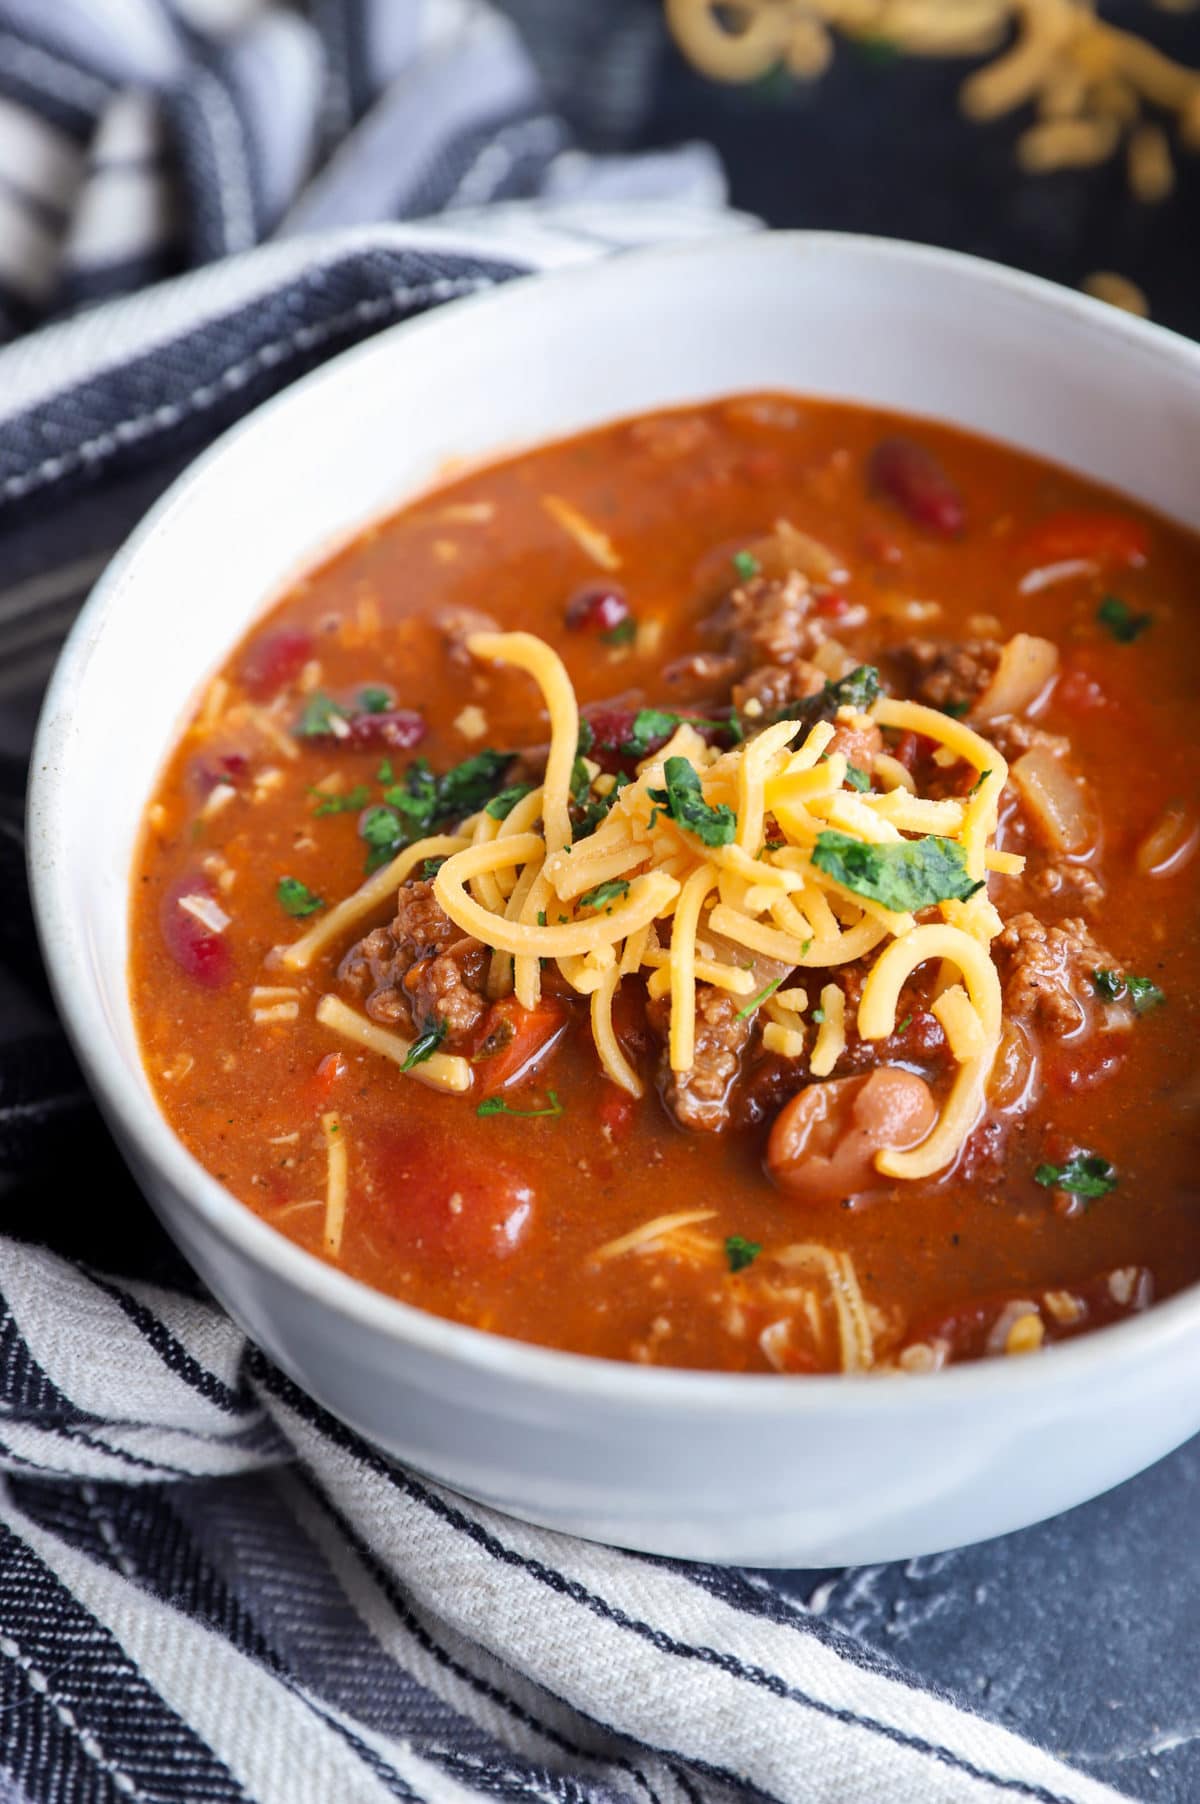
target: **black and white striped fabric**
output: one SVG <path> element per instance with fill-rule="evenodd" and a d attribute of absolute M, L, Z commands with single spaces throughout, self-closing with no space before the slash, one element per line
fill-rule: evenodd
<path fill-rule="evenodd" d="M 0 350 L 0 1173 L 7 1173 L 0 1260 L 0 1804 L 320 1804 L 534 1798 L 549 1804 L 729 1804 L 735 1799 L 832 1804 L 1094 1804 L 1115 1794 L 907 1678 L 754 1575 L 667 1564 L 575 1542 L 499 1518 L 397 1468 L 302 1396 L 188 1280 L 106 1146 L 43 992 L 23 882 L 20 805 L 30 722 L 47 664 L 79 598 L 147 503 L 202 444 L 258 400 L 362 335 L 488 285 L 655 237 L 735 227 L 703 209 L 721 198 L 719 171 L 703 148 L 641 162 L 573 150 L 560 103 L 589 71 L 576 125 L 610 147 L 631 127 L 657 41 L 658 11 L 637 1 L 510 0 L 536 51 L 536 68 L 509 21 L 464 0 L 319 0 L 308 14 L 241 1 L 0 0 L 0 307 L 10 336 L 54 314 L 71 315 Z"/>

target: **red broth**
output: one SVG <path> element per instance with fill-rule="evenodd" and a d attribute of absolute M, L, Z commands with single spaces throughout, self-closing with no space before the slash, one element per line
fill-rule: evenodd
<path fill-rule="evenodd" d="M 1200 545 L 1186 532 L 1058 468 L 958 431 L 855 407 L 765 394 L 627 421 L 524 454 L 446 485 L 371 530 L 296 586 L 236 649 L 170 758 L 149 811 L 133 889 L 132 992 L 147 1070 L 164 1113 L 186 1147 L 252 1211 L 322 1258 L 332 1120 L 344 1155 L 348 1193 L 336 1263 L 367 1284 L 451 1319 L 527 1341 L 635 1362 L 734 1370 L 836 1371 L 848 1362 L 840 1303 L 849 1269 L 863 1302 L 858 1363 L 919 1369 L 962 1357 L 1022 1352 L 1137 1310 L 1200 1275 L 1197 1163 L 1197 766 L 1193 701 L 1200 689 Z M 1057 647 L 1057 670 L 1031 708 L 999 721 L 1010 763 L 1042 735 L 1089 817 L 1086 842 L 1056 853 L 1010 781 L 998 845 L 1029 856 L 1023 876 L 993 876 L 988 887 L 1014 945 L 998 951 L 1009 1032 L 983 1117 L 950 1168 L 920 1182 L 877 1182 L 829 1194 L 790 1190 L 767 1158 L 773 1124 L 816 1084 L 839 1084 L 832 1147 L 851 1133 L 845 1080 L 888 1065 L 943 1091 L 946 1050 L 927 990 L 914 992 L 902 1032 L 876 1049 L 854 1041 L 826 1078 L 763 1050 L 757 1016 L 707 1123 L 672 1105 L 657 1022 L 640 977 L 620 986 L 617 1031 L 647 1090 L 637 1101 L 603 1076 L 580 999 L 550 979 L 538 1020 L 496 1003 L 463 1033 L 473 1084 L 468 1096 L 440 1093 L 320 1025 L 313 1009 L 326 993 L 365 1007 L 342 963 L 356 938 L 395 915 L 395 897 L 303 972 L 280 972 L 269 956 L 364 880 L 366 820 L 419 757 L 439 776 L 486 748 L 521 754 L 491 785 L 536 768 L 549 731 L 529 678 L 464 656 L 462 610 L 537 634 L 559 652 L 596 731 L 596 760 L 620 767 L 622 739 L 643 707 L 762 723 L 745 704 L 843 663 L 877 667 L 886 690 L 970 716 L 1013 634 L 1035 635 Z M 763 570 L 762 545 L 782 519 L 833 552 L 823 576 L 807 577 L 781 667 L 769 634 L 783 579 Z M 932 745 L 890 733 L 883 753 L 959 794 L 962 774 L 930 763 Z M 610 546 L 620 568 L 602 569 L 545 499 L 564 499 Z M 598 1252 L 671 1212 L 705 1215 L 627 1252 Z M 405 1027 L 413 993 L 397 977 L 391 1022 Z M 799 1242 L 825 1251 L 801 1270 L 778 1257 Z M 483 979 L 458 951 L 466 992 Z"/>

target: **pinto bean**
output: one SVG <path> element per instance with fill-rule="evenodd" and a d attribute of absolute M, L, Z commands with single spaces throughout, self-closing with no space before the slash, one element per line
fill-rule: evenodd
<path fill-rule="evenodd" d="M 935 1124 L 937 1109 L 930 1088 L 922 1078 L 899 1067 L 881 1066 L 866 1076 L 810 1084 L 784 1105 L 773 1126 L 767 1148 L 767 1170 L 777 1185 L 798 1200 L 815 1204 L 849 1196 L 889 1183 L 875 1168 L 875 1155 L 884 1148 L 907 1149 L 923 1140 Z"/>

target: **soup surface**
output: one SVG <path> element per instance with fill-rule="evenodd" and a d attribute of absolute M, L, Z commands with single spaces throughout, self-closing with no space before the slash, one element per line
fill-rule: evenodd
<path fill-rule="evenodd" d="M 174 751 L 149 810 L 134 883 L 131 983 L 146 1065 L 162 1110 L 185 1145 L 243 1202 L 282 1233 L 370 1285 L 462 1323 L 582 1353 L 669 1365 L 761 1371 L 926 1370 L 956 1359 L 1024 1353 L 1140 1308 L 1199 1276 L 1195 697 L 1200 690 L 1200 545 L 1186 533 L 1054 467 L 951 429 L 842 405 L 760 394 L 620 423 L 464 476 L 377 526 L 294 588 L 233 654 Z"/>

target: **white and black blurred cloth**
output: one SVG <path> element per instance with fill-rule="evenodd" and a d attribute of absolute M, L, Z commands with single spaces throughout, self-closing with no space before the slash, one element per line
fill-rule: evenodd
<path fill-rule="evenodd" d="M 23 885 L 20 801 L 31 716 L 54 649 L 82 594 L 148 502 L 197 449 L 253 404 L 355 339 L 431 307 L 549 266 L 681 234 L 727 229 L 720 169 L 703 145 L 635 159 L 620 152 L 644 106 L 663 30 L 654 0 L 510 0 L 507 17 L 466 0 L 315 0 L 307 11 L 229 0 L 0 0 L 0 339 L 0 545 L 0 1173 L 0 1472 L 0 1804 L 369 1804 L 375 1800 L 539 1799 L 548 1804 L 725 1804 L 733 1799 L 840 1804 L 1081 1804 L 1115 1795 L 904 1675 L 752 1575 L 672 1565 L 572 1541 L 501 1519 L 397 1468 L 301 1396 L 194 1287 L 111 1153 L 48 1010 Z M 120 716 L 136 732 L 136 696 Z"/>

